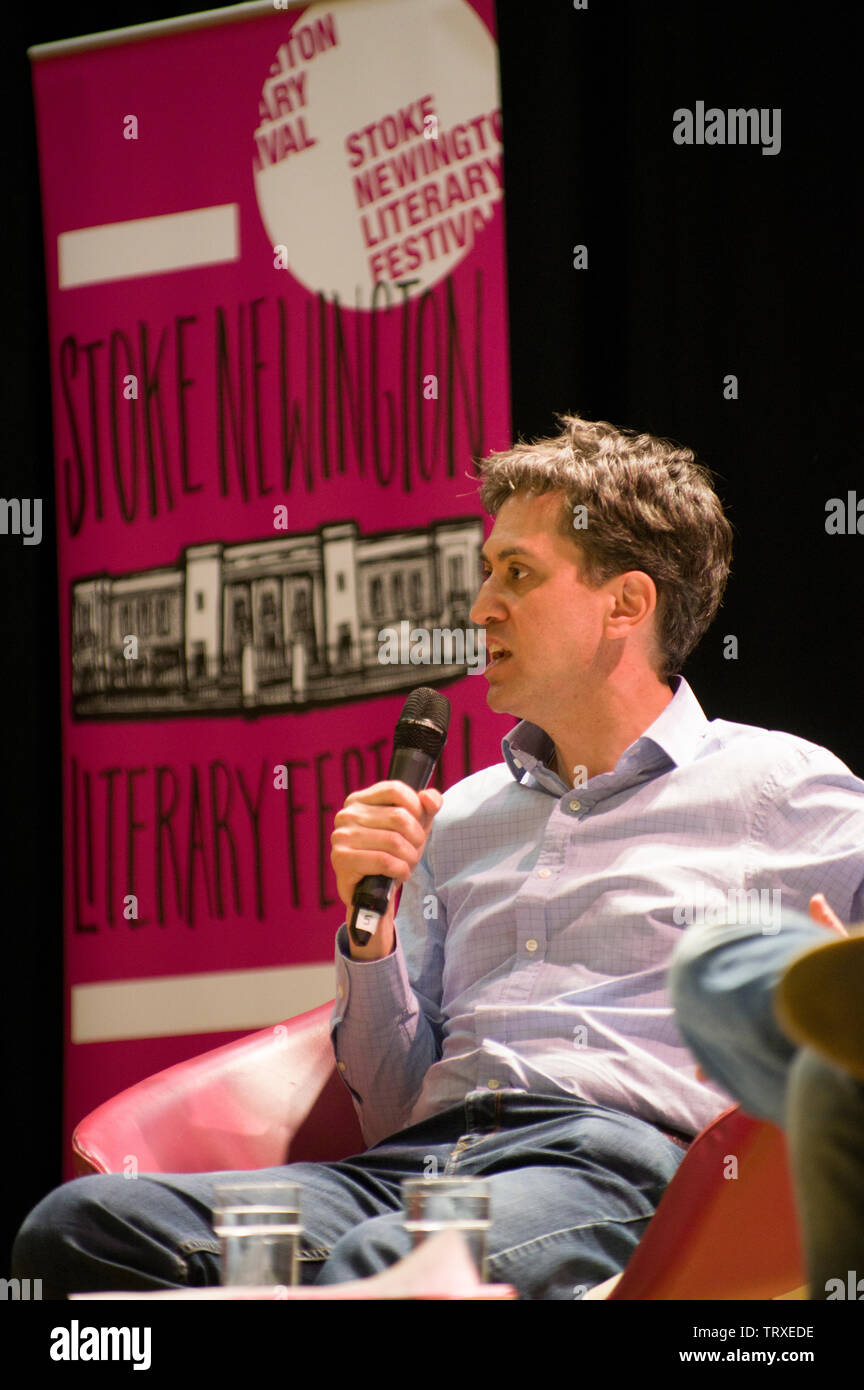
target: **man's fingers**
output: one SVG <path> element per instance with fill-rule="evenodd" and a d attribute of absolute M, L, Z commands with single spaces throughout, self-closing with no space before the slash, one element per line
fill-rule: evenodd
<path fill-rule="evenodd" d="M 346 804 L 334 817 L 334 831 L 381 831 L 400 836 L 411 845 L 419 849 L 425 841 L 426 831 L 423 821 L 426 815 L 421 803 L 418 803 L 420 817 L 404 806 L 385 804 L 372 804 L 358 800 L 351 805 Z"/>
<path fill-rule="evenodd" d="M 367 874 L 382 875 L 403 883 L 409 878 L 420 859 L 432 821 L 442 802 L 441 794 L 434 787 L 418 792 L 399 781 L 384 781 L 350 794 L 334 819 L 334 827 L 331 837 L 331 862 L 337 877 L 337 890 L 342 901 L 349 905 L 356 883 Z"/>
<path fill-rule="evenodd" d="M 359 803 L 401 806 L 410 811 L 417 819 L 421 817 L 423 809 L 422 803 L 417 792 L 406 784 L 397 780 L 379 782 L 355 792 L 350 793 L 344 802 L 345 807 Z"/>
<path fill-rule="evenodd" d="M 341 855 L 347 865 L 353 855 L 370 852 L 382 854 L 406 863 L 410 872 L 420 857 L 422 843 L 413 843 L 400 833 L 374 826 L 367 828 L 355 825 L 349 828 L 335 828 L 331 839 L 332 849 Z M 382 869 L 364 869 L 363 872 L 386 872 Z"/>
<path fill-rule="evenodd" d="M 809 905 L 809 912 L 812 919 L 818 924 L 827 928 L 842 937 L 848 936 L 848 932 L 843 924 L 830 907 L 822 893 L 812 896 Z"/>
<path fill-rule="evenodd" d="M 349 795 L 334 820 L 335 827 L 341 828 L 353 825 L 374 825 L 381 828 L 394 830 L 404 835 L 413 845 L 421 846 L 443 799 L 436 788 L 428 788 L 418 792 L 397 780 L 379 783 Z"/>
<path fill-rule="evenodd" d="M 422 824 L 426 832 L 430 827 L 435 815 L 442 805 L 443 799 L 440 792 L 434 788 L 427 788 L 418 794 L 423 808 Z"/>
<path fill-rule="evenodd" d="M 331 861 L 337 876 L 337 886 L 344 902 L 350 900 L 357 883 L 366 875 L 378 875 L 391 878 L 402 884 L 410 877 L 415 865 L 404 857 L 377 846 L 370 846 L 354 850 L 343 850 L 334 845 Z"/>

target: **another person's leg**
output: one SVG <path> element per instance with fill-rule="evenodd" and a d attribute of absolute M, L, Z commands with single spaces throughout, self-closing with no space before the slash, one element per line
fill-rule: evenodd
<path fill-rule="evenodd" d="M 849 1287 L 863 1279 L 857 1297 L 864 1296 L 864 1082 L 807 1047 L 799 1048 L 780 1027 L 775 1008 L 776 988 L 795 959 L 799 993 L 806 981 L 804 969 L 812 963 L 820 967 L 818 986 L 831 988 L 824 969 L 825 956 L 811 948 L 825 946 L 830 938 L 806 917 L 789 914 L 776 935 L 737 925 L 701 929 L 686 934 L 673 960 L 669 983 L 681 1032 L 703 1069 L 733 1094 L 748 1112 L 771 1120 L 786 1130 L 811 1298 L 849 1297 Z M 849 991 L 858 982 L 840 975 L 837 981 L 849 1013 Z M 836 949 L 830 960 L 841 971 L 848 956 Z M 831 1016 L 818 1011 L 823 1023 Z M 826 1039 L 836 1051 L 836 1039 Z"/>
<path fill-rule="evenodd" d="M 864 1299 L 864 1083 L 819 1057 L 810 1048 L 802 1048 L 791 1066 L 787 1110 L 787 1134 L 811 1299 Z"/>
<path fill-rule="evenodd" d="M 667 982 L 681 1035 L 706 1074 L 730 1092 L 748 1113 L 784 1126 L 790 1066 L 798 1049 L 782 1030 L 774 1012 L 774 991 L 785 969 L 796 956 L 827 939 L 825 930 L 800 913 L 784 913 L 776 932 L 745 924 L 693 926 L 686 930 L 673 957 Z"/>

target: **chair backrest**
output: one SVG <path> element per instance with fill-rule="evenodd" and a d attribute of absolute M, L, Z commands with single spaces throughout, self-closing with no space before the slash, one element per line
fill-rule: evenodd
<path fill-rule="evenodd" d="M 95 1109 L 79 1123 L 73 1136 L 73 1162 L 76 1174 L 125 1171 L 133 1160 L 138 1172 L 183 1172 L 257 1169 L 299 1160 L 318 1160 L 344 1157 L 365 1147 L 351 1098 L 336 1070 L 329 1030 L 331 1003 L 246 1036 L 164 1070 L 133 1085 Z"/>
<path fill-rule="evenodd" d="M 609 1295 L 609 1300 L 724 1300 L 773 1298 L 801 1287 L 806 1281 L 784 1135 L 774 1124 L 752 1118 L 735 1106 L 719 1115 L 691 1144 L 624 1272 Z"/>

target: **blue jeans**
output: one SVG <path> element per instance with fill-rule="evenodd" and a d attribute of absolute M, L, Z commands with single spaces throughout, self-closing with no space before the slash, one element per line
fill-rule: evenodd
<path fill-rule="evenodd" d="M 850 1272 L 862 1279 L 859 1297 L 864 1297 L 864 1084 L 806 1048 L 799 1048 L 782 1032 L 773 1012 L 774 989 L 790 960 L 809 948 L 832 940 L 830 933 L 801 914 L 784 913 L 777 934 L 765 934 L 756 927 L 739 924 L 688 928 L 675 952 L 669 974 L 669 987 L 680 1031 L 704 1071 L 737 1098 L 747 1112 L 785 1127 L 811 1298 L 824 1299 L 836 1291 L 835 1279 L 848 1286 Z"/>
<path fill-rule="evenodd" d="M 301 1254 L 301 1283 L 337 1283 L 375 1274 L 409 1252 L 411 1240 L 401 1226 L 401 1179 L 429 1174 L 486 1177 L 490 1184 L 492 1214 L 487 1278 L 514 1285 L 524 1299 L 571 1300 L 625 1267 L 684 1151 L 654 1125 L 617 1111 L 573 1099 L 509 1090 L 469 1092 L 463 1103 L 391 1137 L 360 1155 L 337 1162 L 292 1164 L 259 1171 L 258 1177 L 288 1179 L 301 1183 L 304 1238 Z M 13 1273 L 19 1277 L 42 1277 L 44 1297 L 60 1298 L 70 1291 L 158 1289 L 219 1283 L 219 1244 L 211 1228 L 214 1183 L 250 1174 L 97 1175 L 73 1180 L 52 1192 L 32 1211 L 19 1232 L 13 1251 Z"/>

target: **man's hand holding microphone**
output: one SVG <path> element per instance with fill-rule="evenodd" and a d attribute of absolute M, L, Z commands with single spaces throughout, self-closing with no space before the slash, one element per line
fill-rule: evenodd
<path fill-rule="evenodd" d="M 365 789 L 350 794 L 336 816 L 331 841 L 331 860 L 336 876 L 338 895 L 345 905 L 349 924 L 354 911 L 353 897 L 355 889 L 365 875 L 381 875 L 401 884 L 408 879 L 421 858 L 434 816 L 442 804 L 441 794 L 434 787 L 417 792 L 402 782 L 390 780 L 376 783 Z M 350 952 L 354 960 L 375 960 L 390 954 L 396 945 L 393 903 L 391 898 L 375 932 L 364 947 L 356 944 L 349 931 Z"/>
<path fill-rule="evenodd" d="M 351 959 L 362 961 L 380 960 L 395 949 L 394 888 L 408 880 L 421 859 L 432 822 L 443 801 L 440 792 L 427 786 L 446 740 L 450 711 L 449 701 L 430 689 L 422 687 L 412 692 L 406 701 L 395 730 L 393 750 L 387 780 L 350 794 L 337 814 L 331 839 L 331 862 L 335 872 L 339 897 L 346 906 Z"/>

